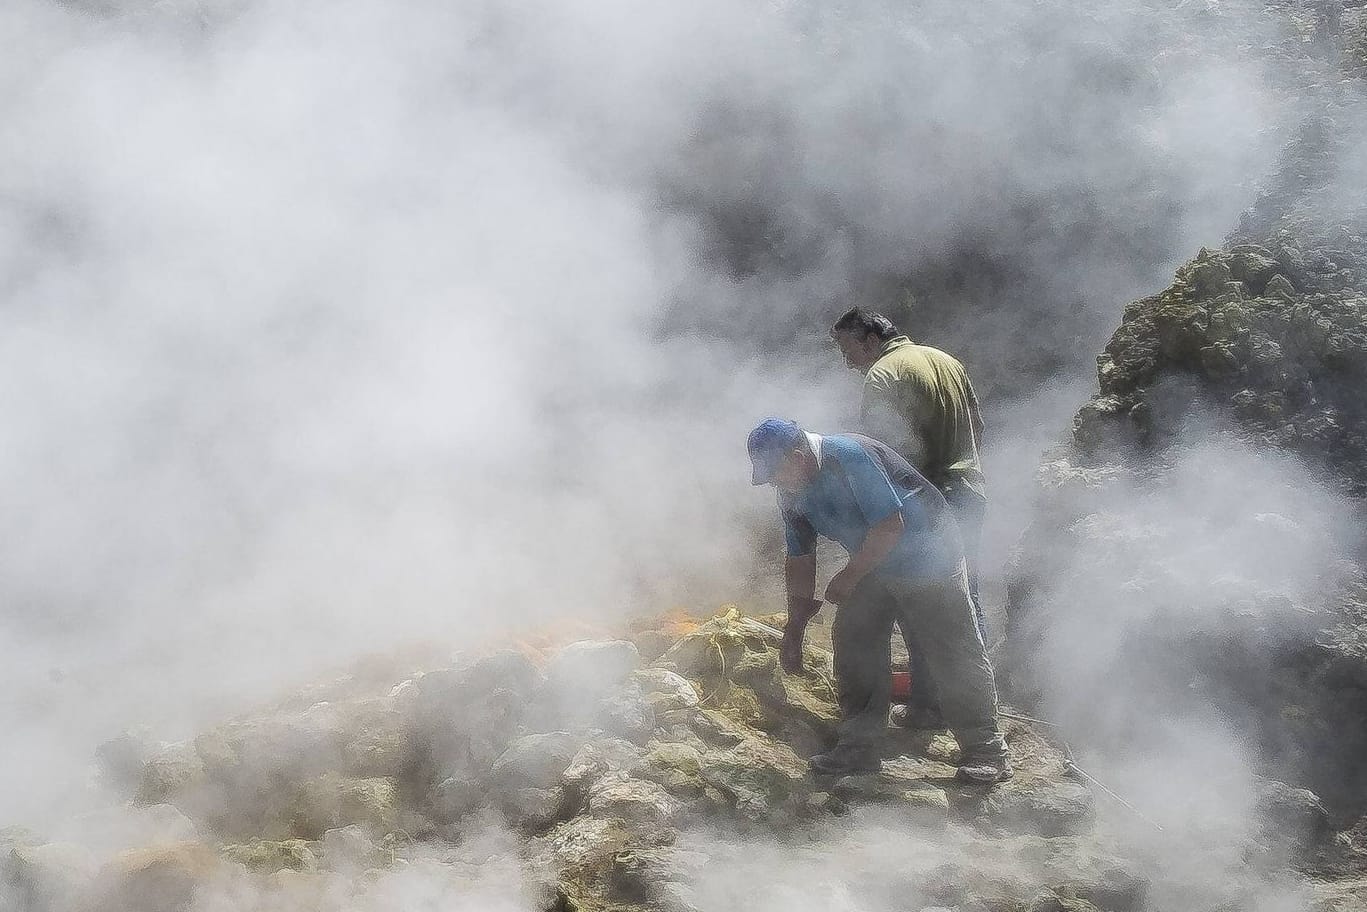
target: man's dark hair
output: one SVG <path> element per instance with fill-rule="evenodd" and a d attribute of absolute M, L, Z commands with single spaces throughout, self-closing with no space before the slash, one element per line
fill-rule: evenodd
<path fill-rule="evenodd" d="M 832 333 L 837 332 L 856 334 L 863 336 L 872 334 L 884 341 L 890 340 L 901 333 L 891 320 L 882 314 L 868 311 L 855 307 L 839 318 L 832 327 Z"/>

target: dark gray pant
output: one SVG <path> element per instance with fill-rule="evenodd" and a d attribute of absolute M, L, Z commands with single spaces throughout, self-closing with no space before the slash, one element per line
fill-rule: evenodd
<path fill-rule="evenodd" d="M 983 641 L 987 642 L 987 630 L 979 592 L 979 560 L 981 545 L 981 533 L 986 511 L 986 498 L 961 482 L 948 482 L 942 490 L 960 532 L 966 561 L 968 588 L 979 633 Z M 908 702 L 915 714 L 929 713 L 934 714 L 939 708 L 938 688 L 925 656 L 923 648 L 904 626 L 899 625 L 908 655 L 913 678 L 912 694 Z"/>
<path fill-rule="evenodd" d="M 886 733 L 891 683 L 891 632 L 895 621 L 923 647 L 923 668 L 938 685 L 940 704 L 947 725 L 958 741 L 965 758 L 999 760 L 1005 756 L 1006 747 L 998 726 L 996 687 L 992 669 L 974 619 L 964 567 L 962 563 L 952 577 L 936 580 L 905 580 L 873 574 L 863 579 L 847 603 L 838 608 L 832 627 L 835 672 L 842 719 L 839 731 L 839 744 L 853 748 L 879 748 Z"/>

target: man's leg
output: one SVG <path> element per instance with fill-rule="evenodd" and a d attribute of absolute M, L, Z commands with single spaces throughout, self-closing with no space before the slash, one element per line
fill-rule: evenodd
<path fill-rule="evenodd" d="M 961 769 L 977 764 L 995 764 L 1003 773 L 1010 768 L 1006 765 L 1006 745 L 1000 731 L 997 713 L 997 694 L 993 670 L 976 626 L 963 565 L 951 577 L 942 580 L 907 582 L 887 580 L 895 596 L 897 622 L 906 623 L 923 649 L 924 660 L 939 689 L 941 708 L 947 725 L 959 742 L 963 759 Z"/>
<path fill-rule="evenodd" d="M 985 519 L 987 502 L 984 496 L 960 481 L 954 481 L 945 486 L 943 493 L 959 528 L 966 560 L 968 588 L 982 639 L 987 642 L 987 629 L 980 596 L 980 560 L 982 529 Z"/>
<path fill-rule="evenodd" d="M 938 688 L 921 644 L 913 634 L 910 625 L 898 620 L 897 625 L 902 636 L 907 650 L 911 675 L 911 692 L 905 706 L 895 708 L 892 716 L 894 724 L 908 728 L 943 728 L 943 722 Z"/>
<path fill-rule="evenodd" d="M 966 560 L 969 593 L 980 638 L 987 643 L 987 629 L 979 591 L 979 560 L 982 528 L 986 511 L 986 498 L 960 481 L 946 484 L 942 492 L 959 529 Z M 892 718 L 895 725 L 911 728 L 940 728 L 943 718 L 938 687 L 924 655 L 924 648 L 911 634 L 906 625 L 898 622 L 907 649 L 912 677 L 912 692 L 906 706 L 894 708 Z"/>
<path fill-rule="evenodd" d="M 836 687 L 842 715 L 836 749 L 822 756 L 876 758 L 885 737 L 891 689 L 891 667 L 890 640 L 893 617 L 892 598 L 880 579 L 870 576 L 860 582 L 849 601 L 838 608 L 831 629 Z M 818 767 L 817 758 L 813 758 L 813 769 Z"/>

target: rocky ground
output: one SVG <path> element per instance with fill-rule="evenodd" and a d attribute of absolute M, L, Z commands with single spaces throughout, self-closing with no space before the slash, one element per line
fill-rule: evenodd
<path fill-rule="evenodd" d="M 787 677 L 778 669 L 775 628 L 731 609 L 702 624 L 642 625 L 625 639 L 576 642 L 545 655 L 513 650 L 469 658 L 394 682 L 356 674 L 303 691 L 272 708 L 175 744 L 150 743 L 131 733 L 101 750 L 102 776 L 126 790 L 129 805 L 78 822 L 63 836 L 5 831 L 0 869 L 5 908 L 34 912 L 113 910 L 456 908 L 664 910 L 711 910 L 783 900 L 773 908 L 832 908 L 836 883 L 848 908 L 1125 911 L 1164 907 L 1183 887 L 1153 822 L 1137 818 L 1087 779 L 1033 722 L 1007 720 L 1016 779 L 989 790 L 954 781 L 955 744 L 946 733 L 893 733 L 882 774 L 823 781 L 807 775 L 804 757 L 830 743 L 835 716 L 826 651 L 809 645 L 807 674 Z M 1357 909 L 1367 895 L 1362 824 L 1337 835 L 1312 794 L 1268 782 L 1263 793 L 1266 826 L 1227 843 L 1228 832 L 1207 843 L 1215 891 L 1195 908 L 1241 908 L 1274 887 L 1325 909 Z M 1289 884 L 1275 879 L 1289 852 L 1313 879 Z"/>
<path fill-rule="evenodd" d="M 1367 185 L 1362 85 L 1363 11 L 1360 4 L 1305 4 L 1292 13 L 1305 27 L 1305 41 L 1326 48 L 1317 67 L 1287 67 L 1305 116 L 1299 136 L 1223 248 L 1201 250 L 1161 293 L 1133 302 L 1098 362 L 1098 393 L 1078 411 L 1070 437 L 1042 465 L 1035 516 L 1014 557 L 1008 607 L 1011 693 L 1024 704 L 1056 708 L 1070 701 L 1043 668 L 1072 661 L 1064 645 L 1102 634 L 1116 644 L 1106 673 L 1143 682 L 1129 714 L 1091 712 L 1074 700 L 1073 719 L 1121 741 L 1140 715 L 1180 714 L 1199 700 L 1256 745 L 1257 763 L 1266 774 L 1314 788 L 1345 827 L 1367 810 L 1367 581 L 1361 532 L 1367 476 L 1367 210 L 1361 188 Z M 1360 837 L 1348 834 L 1338 843 L 1352 861 L 1361 868 Z"/>

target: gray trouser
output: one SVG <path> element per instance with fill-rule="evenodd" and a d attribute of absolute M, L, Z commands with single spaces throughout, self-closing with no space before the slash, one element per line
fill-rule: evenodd
<path fill-rule="evenodd" d="M 986 498 L 962 482 L 952 481 L 943 486 L 942 491 L 958 526 L 966 559 L 969 592 L 979 632 L 985 642 L 988 638 L 979 590 L 979 559 L 982 530 L 987 505 Z M 906 647 L 913 676 L 913 689 L 909 704 L 918 711 L 937 710 L 939 705 L 938 690 L 922 645 L 916 641 L 907 628 L 898 624 Z"/>
<path fill-rule="evenodd" d="M 996 688 L 992 668 L 976 625 L 963 563 L 951 577 L 934 580 L 906 580 L 871 574 L 860 583 L 848 602 L 838 608 L 832 627 L 835 672 L 842 717 L 838 738 L 842 746 L 877 749 L 885 736 L 890 699 L 891 679 L 890 638 L 894 621 L 908 629 L 921 647 L 926 670 L 937 685 L 944 720 L 958 741 L 964 757 L 996 761 L 1005 756 L 1006 747 L 998 726 Z"/>

